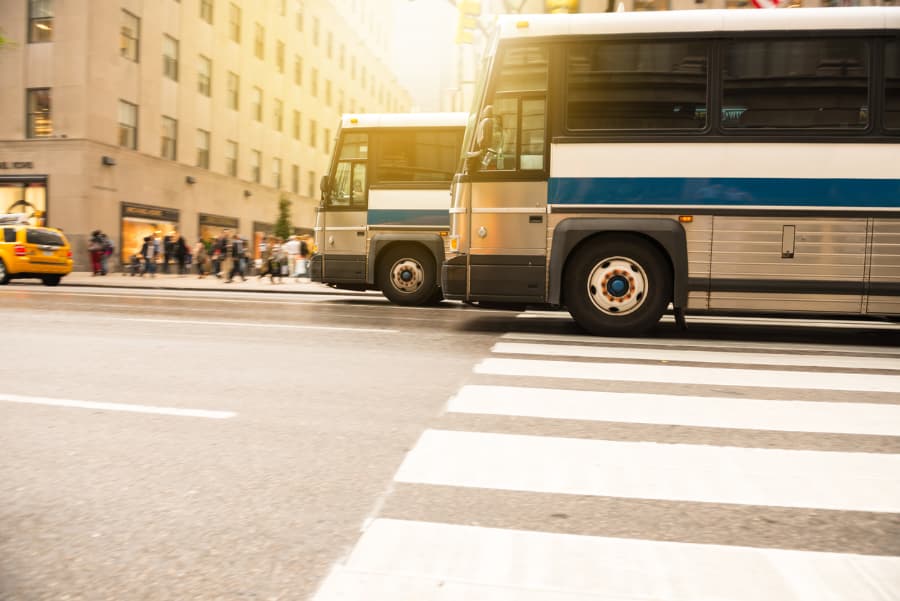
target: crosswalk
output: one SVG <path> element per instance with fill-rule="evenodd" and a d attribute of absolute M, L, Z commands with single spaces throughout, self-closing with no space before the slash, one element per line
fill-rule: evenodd
<path fill-rule="evenodd" d="M 431 429 L 426 430 L 398 469 L 391 491 L 349 555 L 335 566 L 313 601 L 895 601 L 900 599 L 900 348 L 702 340 L 605 339 L 515 332 L 502 335 Z"/>

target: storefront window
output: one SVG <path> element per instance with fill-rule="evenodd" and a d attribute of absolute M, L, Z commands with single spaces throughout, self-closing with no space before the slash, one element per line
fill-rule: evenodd
<path fill-rule="evenodd" d="M 130 263 L 133 256 L 139 253 L 145 237 L 149 236 L 159 238 L 161 247 L 164 237 L 178 231 L 179 211 L 172 209 L 123 203 L 122 208 L 121 239 L 121 261 L 125 264 Z M 162 260 L 161 254 L 158 260 Z"/>
<path fill-rule="evenodd" d="M 24 213 L 32 225 L 46 225 L 47 196 L 46 191 L 46 186 L 45 182 L 0 181 L 0 213 Z"/>

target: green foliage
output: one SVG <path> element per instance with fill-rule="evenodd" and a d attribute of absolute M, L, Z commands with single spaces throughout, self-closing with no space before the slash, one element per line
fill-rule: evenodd
<path fill-rule="evenodd" d="M 282 195 L 279 200 L 278 211 L 278 215 L 274 230 L 274 234 L 282 239 L 286 240 L 293 234 L 293 227 L 291 217 L 291 202 L 286 196 Z"/>

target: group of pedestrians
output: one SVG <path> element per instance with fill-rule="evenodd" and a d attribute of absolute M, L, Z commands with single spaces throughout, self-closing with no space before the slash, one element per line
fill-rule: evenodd
<path fill-rule="evenodd" d="M 91 260 L 93 276 L 104 276 L 108 274 L 108 265 L 109 257 L 114 253 L 114 246 L 111 239 L 104 233 L 100 230 L 94 230 L 88 243 L 88 250 Z"/>
<path fill-rule="evenodd" d="M 290 236 L 287 240 L 273 235 L 263 236 L 254 256 L 253 247 L 233 230 L 225 229 L 215 238 L 199 240 L 192 248 L 183 236 L 175 231 L 161 238 L 159 232 L 143 237 L 138 252 L 131 256 L 128 265 L 131 275 L 155 277 L 157 272 L 168 273 L 173 265 L 179 275 L 188 274 L 194 266 L 199 279 L 211 275 L 231 284 L 238 277 L 245 281 L 252 275 L 257 275 L 261 279 L 269 276 L 271 283 L 282 283 L 285 277 L 298 278 L 309 275 L 310 243 L 298 236 Z M 97 230 L 92 233 L 89 249 L 95 275 L 106 275 L 108 258 L 113 252 L 113 245 L 108 236 Z"/>
<path fill-rule="evenodd" d="M 171 232 L 161 239 L 157 234 L 145 236 L 142 241 L 139 251 L 130 257 L 129 265 L 132 276 L 147 274 L 151 277 L 155 277 L 158 265 L 163 273 L 170 273 L 170 269 L 173 265 L 178 274 L 184 275 L 188 273 L 192 258 L 187 242 L 183 236 L 176 232 Z"/>

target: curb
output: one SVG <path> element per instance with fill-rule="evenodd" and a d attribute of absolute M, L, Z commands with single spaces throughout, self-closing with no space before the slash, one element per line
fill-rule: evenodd
<path fill-rule="evenodd" d="M 182 285 L 167 284 L 163 281 L 139 285 L 131 285 L 127 282 L 117 283 L 96 283 L 89 281 L 73 281 L 64 277 L 59 287 L 77 287 L 101 289 L 161 290 L 174 291 L 182 290 L 200 292 L 224 293 L 235 292 L 269 294 L 304 294 L 354 296 L 370 296 L 378 291 L 360 291 L 335 289 L 322 284 L 316 284 L 321 288 L 313 289 L 299 289 L 290 287 L 289 283 L 284 286 L 275 287 L 271 289 L 249 288 L 242 288 L 240 284 L 235 287 L 231 287 L 221 282 L 221 288 L 201 287 L 188 284 Z"/>

